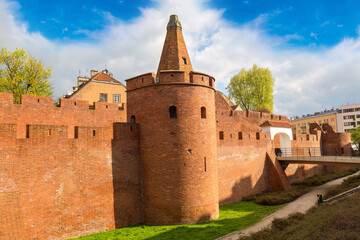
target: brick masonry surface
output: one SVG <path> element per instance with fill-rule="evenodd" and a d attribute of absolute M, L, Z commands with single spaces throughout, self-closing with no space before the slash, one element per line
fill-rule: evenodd
<path fill-rule="evenodd" d="M 0 239 L 66 239 L 121 227 L 143 223 L 153 225 L 194 223 L 205 222 L 219 217 L 219 205 L 240 201 L 245 196 L 267 190 L 291 189 L 290 181 L 298 181 L 315 174 L 346 169 L 342 167 L 291 165 L 285 171 L 276 159 L 274 148 L 281 146 L 278 135 L 272 141 L 269 133 L 261 132 L 261 124 L 268 120 L 283 123 L 290 123 L 285 116 L 256 112 L 235 111 L 222 94 L 214 89 L 214 78 L 206 74 L 193 71 L 178 20 L 172 15 L 157 73 L 147 73 L 127 80 L 127 106 L 121 111 L 117 104 L 96 102 L 94 106 L 85 101 L 61 99 L 59 108 L 54 106 L 52 97 L 22 96 L 20 104 L 13 104 L 13 95 L 0 92 Z M 327 147 L 351 149 L 349 133 L 335 134 L 328 126 L 312 124 L 308 135 L 297 134 L 293 135 L 292 147 Z"/>

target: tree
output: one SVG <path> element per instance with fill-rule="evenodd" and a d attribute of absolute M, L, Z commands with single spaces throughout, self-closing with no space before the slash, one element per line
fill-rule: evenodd
<path fill-rule="evenodd" d="M 355 129 L 352 129 L 348 131 L 351 133 L 351 137 L 352 143 L 356 146 L 358 154 L 360 155 L 360 126 Z"/>
<path fill-rule="evenodd" d="M 14 51 L 9 51 L 5 48 L 2 48 L 0 55 L 0 92 L 14 93 L 14 103 L 20 103 L 20 95 L 52 96 L 53 92 L 53 88 L 48 80 L 51 76 L 53 70 L 49 67 L 45 68 L 45 67 L 41 60 L 38 60 L 31 56 L 26 54 L 26 52 L 22 49 L 17 49 Z"/>
<path fill-rule="evenodd" d="M 243 110 L 249 111 L 253 110 L 268 109 L 271 113 L 273 110 L 273 89 L 275 80 L 272 75 L 270 71 L 266 68 L 261 68 L 254 64 L 252 68 L 248 70 L 243 68 L 240 72 L 236 74 L 231 78 L 230 82 L 226 88 L 229 94 L 230 99 L 231 99 L 241 106 Z"/>

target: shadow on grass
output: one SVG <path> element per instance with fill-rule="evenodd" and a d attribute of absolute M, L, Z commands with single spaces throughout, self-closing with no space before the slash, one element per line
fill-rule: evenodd
<path fill-rule="evenodd" d="M 249 202 L 240 202 L 220 207 L 220 218 L 213 220 L 210 222 L 197 224 L 187 225 L 152 226 L 140 225 L 130 227 L 126 227 L 84 237 L 80 238 L 85 240 L 94 239 L 142 239 L 153 240 L 157 239 L 164 240 L 194 239 L 201 240 L 215 239 L 222 236 L 237 230 L 242 229 L 259 221 L 264 217 L 270 214 L 279 208 L 281 206 L 272 207 L 266 206 L 262 206 Z"/>
<path fill-rule="evenodd" d="M 193 239 L 202 240 L 215 239 L 237 230 L 242 229 L 262 219 L 262 216 L 257 215 L 248 213 L 249 215 L 241 217 L 229 219 L 212 220 L 214 221 L 208 223 L 192 225 L 183 225 L 174 228 L 170 230 L 144 239 L 150 240 L 154 240 L 183 239 Z"/>

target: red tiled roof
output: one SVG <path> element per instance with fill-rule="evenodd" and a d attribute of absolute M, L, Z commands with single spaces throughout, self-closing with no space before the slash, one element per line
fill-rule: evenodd
<path fill-rule="evenodd" d="M 292 128 L 292 125 L 290 123 L 277 121 L 267 121 L 269 120 L 266 121 L 262 124 L 259 126 L 262 127 L 270 126 L 275 127 L 279 127 Z"/>
<path fill-rule="evenodd" d="M 108 75 L 102 72 L 99 72 L 99 73 L 92 77 L 90 80 L 95 80 L 109 82 L 113 82 L 120 83 L 119 81 Z"/>

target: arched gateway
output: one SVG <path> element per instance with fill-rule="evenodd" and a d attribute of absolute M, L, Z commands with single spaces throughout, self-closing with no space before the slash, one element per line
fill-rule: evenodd
<path fill-rule="evenodd" d="M 266 132 L 270 133 L 271 139 L 272 141 L 273 139 L 273 148 L 275 149 L 275 153 L 278 155 L 285 156 L 290 156 L 291 154 L 291 141 L 293 140 L 292 135 L 292 128 L 291 124 L 285 122 L 267 121 L 261 125 L 262 131 L 262 132 Z"/>

